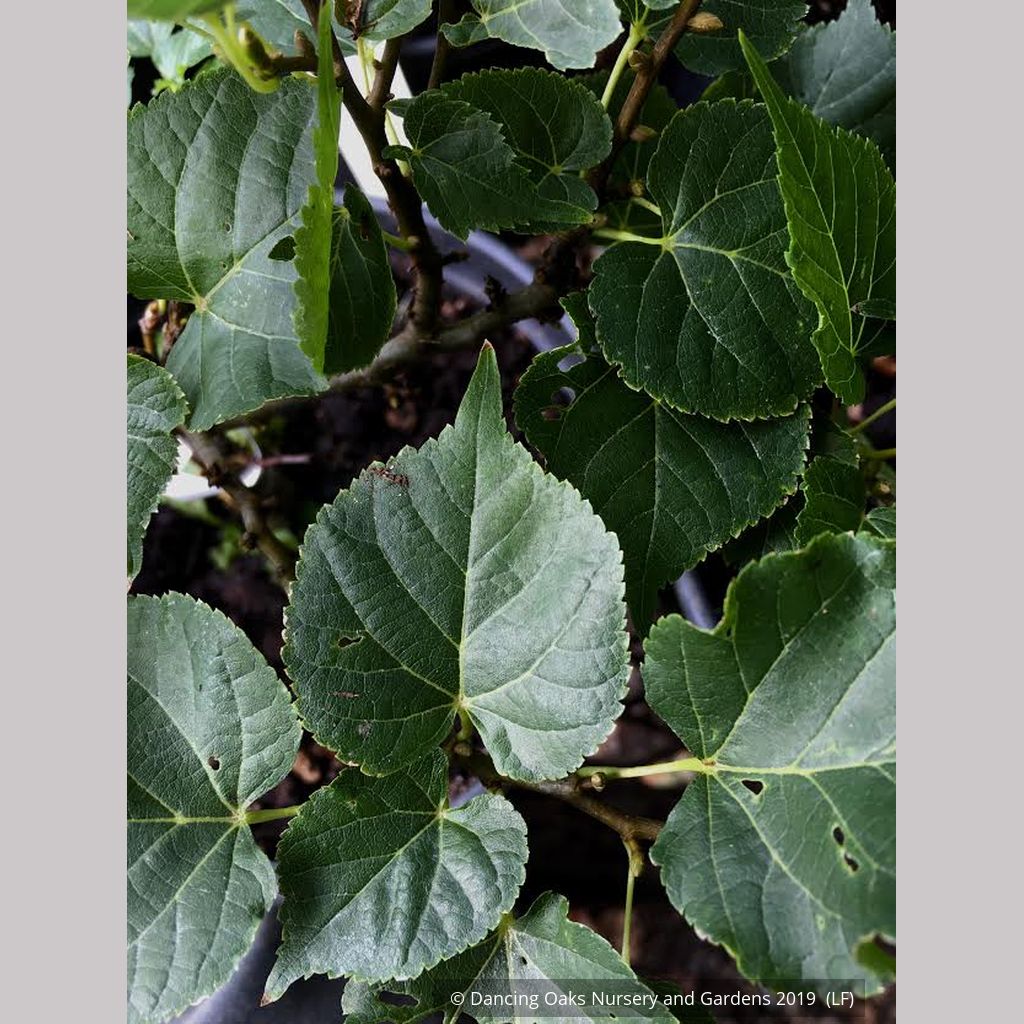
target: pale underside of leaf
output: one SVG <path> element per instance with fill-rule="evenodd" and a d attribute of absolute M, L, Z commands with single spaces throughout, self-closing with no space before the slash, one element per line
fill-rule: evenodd
<path fill-rule="evenodd" d="M 190 302 L 196 306 L 166 363 L 190 401 L 190 426 L 202 430 L 228 417 L 249 412 L 271 398 L 314 392 L 326 385 L 300 349 L 293 322 L 295 266 L 269 257 L 275 245 L 298 228 L 300 212 L 315 176 L 310 139 L 316 96 L 310 84 L 290 78 L 270 95 L 254 94 L 234 72 L 217 68 L 186 84 L 179 93 L 163 93 L 146 107 L 136 106 L 129 114 L 128 288 L 139 297 L 160 297 Z"/>
<path fill-rule="evenodd" d="M 519 779 L 557 778 L 574 769 L 606 737 L 621 708 L 627 670 L 621 558 L 616 540 L 575 490 L 549 476 L 508 436 L 501 414 L 500 382 L 493 351 L 487 346 L 453 426 L 418 450 L 405 449 L 386 467 L 368 469 L 320 515 L 305 539 L 288 612 L 285 657 L 307 727 L 343 758 L 377 774 L 395 770 L 440 744 L 460 708 L 478 729 L 501 773 Z"/>
<path fill-rule="evenodd" d="M 219 613 L 183 595 L 169 594 L 162 598 L 132 597 L 128 605 L 128 1001 L 131 1022 L 163 1021 L 224 985 L 250 943 L 277 890 L 273 870 L 241 818 L 247 804 L 274 786 L 290 770 L 301 732 L 286 689 L 243 634 Z"/>
<path fill-rule="evenodd" d="M 615 0 L 472 0 L 473 13 L 466 14 L 458 24 L 444 26 L 444 33 L 455 46 L 464 46 L 491 38 L 498 38 L 514 45 L 543 50 L 547 61 L 560 70 L 593 67 L 598 52 L 613 42 L 621 30 Z"/>
<path fill-rule="evenodd" d="M 664 235 L 660 245 L 627 242 L 613 246 L 597 262 L 588 296 L 602 350 L 630 387 L 643 390 L 675 408 L 723 420 L 760 418 L 790 413 L 813 388 L 820 373 L 810 339 L 814 311 L 791 278 L 785 263 L 786 221 L 777 185 L 771 125 L 761 106 L 725 101 L 711 105 L 701 104 L 678 113 L 662 134 L 648 173 L 648 189 L 661 211 Z"/>
<path fill-rule="evenodd" d="M 284 902 L 282 910 L 283 938 L 277 961 L 267 983 L 267 998 L 277 999 L 296 978 L 318 973 L 373 981 L 412 977 L 480 941 L 511 907 L 524 879 L 527 852 L 525 823 L 503 796 L 484 793 L 456 810 L 447 806 L 447 762 L 438 750 L 406 771 L 375 779 L 350 769 L 315 794 L 289 826 L 277 850 Z"/>
<path fill-rule="evenodd" d="M 687 789 L 652 850 L 672 902 L 694 926 L 729 950 L 746 976 L 763 981 L 852 981 L 861 993 L 876 990 L 881 980 L 856 957 L 860 944 L 876 935 L 895 939 L 895 550 L 890 542 L 843 534 L 820 536 L 802 551 L 769 556 L 745 569 L 730 588 L 723 620 L 713 632 L 700 631 L 674 615 L 660 621 L 646 643 L 645 686 L 650 705 L 708 767 Z"/>

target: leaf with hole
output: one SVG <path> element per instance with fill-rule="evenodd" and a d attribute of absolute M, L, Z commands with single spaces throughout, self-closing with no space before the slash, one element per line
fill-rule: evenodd
<path fill-rule="evenodd" d="M 180 593 L 158 598 L 128 597 L 128 1009 L 130 1022 L 162 1022 L 224 985 L 247 950 L 277 891 L 273 867 L 256 845 L 244 816 L 245 808 L 288 774 L 298 748 L 300 728 L 286 688 L 240 630 L 220 613 Z"/>
<path fill-rule="evenodd" d="M 628 673 L 621 557 L 616 539 L 574 489 L 546 474 L 508 434 L 501 413 L 501 389 L 496 359 L 489 344 L 483 352 L 454 424 L 416 450 L 406 447 L 385 467 L 372 466 L 319 515 L 306 535 L 288 610 L 284 659 L 297 691 L 302 718 L 321 743 L 374 775 L 394 771 L 434 749 L 447 735 L 458 710 L 476 727 L 502 775 L 527 780 L 559 778 L 575 768 L 605 739 L 620 711 Z"/>
<path fill-rule="evenodd" d="M 166 92 L 128 114 L 128 287 L 138 297 L 174 299 L 196 305 L 166 362 L 190 402 L 190 426 L 200 431 L 228 418 L 251 411 L 272 398 L 317 392 L 326 385 L 300 348 L 293 323 L 295 266 L 269 257 L 277 242 L 296 231 L 309 187 L 317 181 L 310 138 L 316 112 L 316 92 L 308 82 L 288 78 L 273 94 L 255 94 L 235 73 L 223 68 L 204 73 L 175 93 Z"/>
<path fill-rule="evenodd" d="M 454 810 L 448 804 L 448 762 L 439 750 L 402 771 L 383 778 L 369 778 L 353 768 L 342 772 L 330 785 L 317 791 L 287 828 L 277 850 L 284 903 L 280 915 L 283 927 L 282 941 L 264 999 L 277 999 L 296 979 L 318 973 L 374 981 L 412 978 L 483 939 L 512 905 L 524 879 L 527 850 L 525 822 L 502 795 L 483 794 Z"/>
<path fill-rule="evenodd" d="M 751 523 L 773 511 L 795 488 L 803 468 L 808 439 L 809 414 L 806 405 L 791 416 L 748 423 L 724 423 L 678 412 L 646 394 L 630 390 L 592 347 L 593 328 L 579 292 L 564 303 L 580 329 L 580 343 L 539 354 L 522 378 L 515 396 L 515 419 L 531 444 L 544 455 L 547 470 L 577 486 L 623 545 L 628 602 L 635 627 L 643 634 L 657 609 L 657 590 Z"/>
<path fill-rule="evenodd" d="M 762 106 L 726 101 L 679 111 L 662 134 L 648 173 L 648 188 L 662 215 L 663 240 L 652 244 L 627 241 L 613 246 L 596 262 L 588 299 L 597 323 L 598 340 L 607 359 L 618 366 L 625 382 L 678 409 L 722 420 L 763 418 L 791 413 L 816 385 L 821 372 L 810 340 L 814 311 L 793 281 L 785 264 L 786 220 L 778 190 L 771 124 Z"/>
<path fill-rule="evenodd" d="M 883 300 L 895 306 L 895 183 L 875 144 L 842 128 L 832 128 L 799 103 L 785 96 L 752 44 L 741 35 L 741 43 L 772 120 L 778 151 L 778 177 L 789 225 L 790 244 L 785 257 L 797 283 L 818 309 L 819 323 L 814 338 L 827 384 L 847 405 L 862 401 L 865 387 L 858 359 L 861 352 L 876 343 L 882 334 L 891 330 L 886 322 L 854 312 L 859 302 Z"/>
<path fill-rule="evenodd" d="M 472 0 L 473 11 L 464 15 L 457 24 L 443 26 L 444 34 L 454 46 L 466 46 L 491 38 L 501 39 L 510 44 L 542 50 L 548 62 L 560 70 L 593 67 L 598 52 L 612 43 L 622 31 L 615 0 Z"/>
<path fill-rule="evenodd" d="M 645 644 L 644 684 L 649 703 L 704 765 L 671 814 L 651 852 L 672 903 L 695 928 L 730 951 L 744 975 L 763 982 L 849 980 L 860 993 L 877 990 L 884 980 L 856 957 L 859 945 L 875 936 L 895 939 L 895 544 L 875 538 L 838 534 L 819 536 L 801 551 L 768 556 L 744 569 L 729 588 L 722 622 L 712 631 L 699 630 L 675 615 L 659 620 Z"/>
<path fill-rule="evenodd" d="M 183 424 L 188 408 L 184 396 L 171 375 L 167 371 L 146 359 L 129 354 L 127 358 L 127 568 L 129 579 L 134 578 L 141 566 L 143 538 L 149 521 L 174 470 L 177 457 L 177 443 L 171 431 Z"/>
<path fill-rule="evenodd" d="M 549 1008 L 542 1018 L 552 1024 L 605 1023 L 625 1016 L 624 1011 L 593 1004 L 585 999 L 591 991 L 634 1001 L 629 1007 L 628 1019 L 671 1024 L 674 1018 L 661 1004 L 651 1005 L 653 994 L 636 976 L 607 941 L 587 927 L 568 919 L 569 904 L 565 897 L 549 892 L 540 895 L 522 917 L 506 916 L 496 930 L 478 945 L 408 982 L 387 982 L 377 987 L 353 981 L 346 986 L 342 1006 L 347 1024 L 377 1024 L 384 1019 L 395 1024 L 418 1024 L 439 1015 L 444 1024 L 453 1024 L 461 1018 L 461 1007 L 472 1008 L 472 1017 L 480 1024 L 500 1024 L 511 1019 L 509 1010 L 487 1011 L 487 1000 L 537 997 L 539 1004 Z M 582 1001 L 573 1004 L 557 1002 L 571 994 Z M 384 993 L 404 997 L 402 1006 L 387 997 Z"/>
<path fill-rule="evenodd" d="M 563 224 L 556 222 L 545 229 L 555 230 L 586 221 L 597 206 L 597 197 L 578 173 L 600 163 L 611 149 L 612 127 L 607 115 L 590 91 L 581 84 L 560 75 L 534 67 L 511 71 L 492 70 L 466 75 L 441 87 L 444 96 L 465 102 L 486 113 L 501 126 L 505 138 L 541 198 L 568 205 L 572 210 Z M 531 215 L 531 227 L 535 232 L 546 228 Z"/>

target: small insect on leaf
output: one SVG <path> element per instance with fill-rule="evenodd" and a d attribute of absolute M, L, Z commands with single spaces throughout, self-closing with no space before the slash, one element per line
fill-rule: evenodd
<path fill-rule="evenodd" d="M 370 472 L 383 480 L 401 487 L 406 488 L 409 486 L 409 478 L 405 474 L 397 473 L 385 467 L 371 466 L 369 468 Z"/>

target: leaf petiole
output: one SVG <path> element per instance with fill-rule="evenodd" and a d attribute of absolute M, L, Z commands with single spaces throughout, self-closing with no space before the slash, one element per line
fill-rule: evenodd
<path fill-rule="evenodd" d="M 848 431 L 852 436 L 862 431 L 887 413 L 896 408 L 896 397 L 882 405 L 862 421 L 849 428 Z"/>
<path fill-rule="evenodd" d="M 601 97 L 601 105 L 606 111 L 609 107 L 616 87 L 629 61 L 630 56 L 647 37 L 647 32 L 645 23 L 646 15 L 646 9 L 645 14 L 639 21 L 630 25 L 629 34 L 615 62 Z"/>
<path fill-rule="evenodd" d="M 629 767 L 587 766 L 579 769 L 576 774 L 583 778 L 600 775 L 603 780 L 644 777 L 649 775 L 668 774 L 689 771 L 707 774 L 714 771 L 714 766 L 707 764 L 699 758 L 692 757 L 669 762 Z"/>
<path fill-rule="evenodd" d="M 249 825 L 290 818 L 298 814 L 302 805 L 293 805 L 288 807 L 278 808 L 268 808 L 246 812 L 244 818 L 245 823 Z"/>

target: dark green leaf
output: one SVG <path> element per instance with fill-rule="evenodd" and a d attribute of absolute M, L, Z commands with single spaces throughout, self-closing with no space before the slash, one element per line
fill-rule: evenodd
<path fill-rule="evenodd" d="M 567 224 L 585 222 L 597 207 L 597 197 L 578 173 L 601 162 L 611 149 L 612 125 L 605 111 L 586 87 L 561 75 L 535 68 L 514 70 L 494 70 L 465 75 L 441 88 L 444 95 L 484 111 L 502 127 L 506 139 L 541 197 L 570 205 L 573 209 Z M 532 226 L 536 229 L 539 217 L 531 217 Z"/>
<path fill-rule="evenodd" d="M 855 956 L 860 942 L 875 935 L 895 938 L 895 544 L 875 538 L 840 534 L 819 536 L 803 551 L 769 556 L 743 570 L 728 590 L 722 623 L 709 633 L 673 615 L 656 624 L 645 646 L 644 681 L 648 702 L 705 765 L 671 814 L 651 852 L 673 904 L 695 928 L 731 952 L 745 976 L 764 981 L 864 980 L 853 989 L 875 990 L 882 980 Z"/>
<path fill-rule="evenodd" d="M 819 456 L 813 460 L 807 469 L 802 486 L 805 502 L 797 517 L 795 536 L 796 546 L 803 546 L 819 533 L 835 533 L 858 530 L 863 518 L 866 495 L 863 475 L 857 465 L 833 458 Z"/>
<path fill-rule="evenodd" d="M 128 118 L 128 286 L 138 297 L 163 297 L 197 305 L 166 363 L 190 401 L 192 428 L 201 430 L 230 417 L 251 411 L 269 399 L 317 391 L 325 385 L 301 350 L 292 324 L 294 265 L 268 258 L 279 239 L 294 233 L 310 186 L 316 179 L 309 136 L 316 109 L 315 91 L 308 82 L 288 78 L 273 94 L 254 94 L 234 72 L 217 68 L 187 83 L 178 93 L 163 93 L 146 106 L 135 106 Z"/>
<path fill-rule="evenodd" d="M 128 988 L 129 1022 L 163 1021 L 222 986 L 233 972 L 276 894 L 274 870 L 245 825 L 244 809 L 288 774 L 298 748 L 300 728 L 286 688 L 244 635 L 220 613 L 180 593 L 128 599 Z"/>
<path fill-rule="evenodd" d="M 877 20 L 871 0 L 851 0 L 837 20 L 816 25 L 798 37 L 787 54 L 771 67 L 784 90 L 824 120 L 872 139 L 883 153 L 890 168 L 895 166 L 896 105 L 896 37 L 894 32 Z"/>
<path fill-rule="evenodd" d="M 701 74 L 715 75 L 744 66 L 743 54 L 738 43 L 738 32 L 742 31 L 769 60 L 777 57 L 788 48 L 796 36 L 807 9 L 803 0 L 704 0 L 699 10 L 717 16 L 723 23 L 723 29 L 707 34 L 684 33 L 675 49 L 675 54 L 684 66 Z"/>
<path fill-rule="evenodd" d="M 454 425 L 418 450 L 404 448 L 387 468 L 372 466 L 320 514 L 306 536 L 288 611 L 285 658 L 305 722 L 322 743 L 375 775 L 395 770 L 435 748 L 449 732 L 457 708 L 478 728 L 501 774 L 522 779 L 559 778 L 575 768 L 606 738 L 620 710 L 628 672 L 621 559 L 617 542 L 575 490 L 547 475 L 508 434 L 501 413 L 500 379 L 493 350 L 486 345 Z"/>
<path fill-rule="evenodd" d="M 301 222 L 294 236 L 294 265 L 297 275 L 294 285 L 295 296 L 294 325 L 299 344 L 316 370 L 324 370 L 328 330 L 329 294 L 333 274 L 332 243 L 334 212 L 334 182 L 337 175 L 339 156 L 338 144 L 341 118 L 341 95 L 335 83 L 331 42 L 332 32 L 329 8 L 326 4 L 321 11 L 318 30 L 317 123 L 312 136 L 317 181 L 309 186 L 307 200 L 300 213 Z M 341 339 L 331 338 L 335 345 Z"/>
<path fill-rule="evenodd" d="M 617 538 L 624 552 L 628 601 L 635 625 L 642 633 L 655 615 L 658 589 L 757 519 L 771 513 L 795 488 L 804 463 L 809 419 L 807 407 L 788 417 L 749 423 L 723 423 L 675 411 L 642 392 L 630 390 L 611 367 L 587 345 L 588 328 L 580 300 L 565 303 L 580 328 L 582 347 L 570 346 L 539 354 L 522 378 L 515 397 L 516 421 L 532 445 L 543 453 L 548 470 L 578 487 Z"/>
<path fill-rule="evenodd" d="M 267 998 L 276 999 L 298 978 L 320 973 L 335 977 L 346 974 L 361 980 L 408 979 L 480 941 L 511 908 L 525 876 L 527 850 L 525 822 L 502 795 L 483 794 L 457 809 L 449 808 L 447 760 L 438 750 L 429 757 L 385 778 L 371 778 L 354 769 L 343 771 L 331 785 L 316 792 L 289 826 L 278 846 L 281 887 L 285 898 L 281 914 L 283 936 L 277 959 L 267 983 Z"/>
<path fill-rule="evenodd" d="M 480 1024 L 501 1024 L 512 1019 L 526 1020 L 521 1010 L 490 1010 L 475 1007 L 489 997 L 535 996 L 543 1009 L 546 996 L 553 999 L 570 992 L 586 996 L 593 990 L 638 1001 L 626 1011 L 587 1005 L 566 1006 L 562 1013 L 548 1005 L 541 1019 L 552 1024 L 596 1024 L 624 1018 L 669 1024 L 674 1018 L 654 1000 L 654 996 L 604 939 L 585 926 L 568 920 L 569 902 L 562 896 L 549 892 L 540 896 L 520 919 L 508 914 L 496 931 L 478 945 L 408 982 L 389 982 L 375 989 L 363 983 L 348 983 L 342 1000 L 347 1024 L 379 1024 L 383 1019 L 397 1024 L 418 1024 L 439 1013 L 445 1024 L 452 1024 L 461 1017 L 460 1005 Z M 380 999 L 381 991 L 412 998 L 414 1005 L 400 1005 Z M 455 992 L 463 998 L 459 1004 L 452 1001 Z"/>
<path fill-rule="evenodd" d="M 751 43 L 740 36 L 751 69 L 772 118 L 778 150 L 779 180 L 792 237 L 786 257 L 797 283 L 819 310 L 819 325 L 814 335 L 827 385 L 848 405 L 862 400 L 865 385 L 856 357 L 888 326 L 853 312 L 853 307 L 866 300 L 895 301 L 895 184 L 875 144 L 843 129 L 828 126 L 799 103 L 786 98 Z"/>
<path fill-rule="evenodd" d="M 361 23 L 363 36 L 370 39 L 387 39 L 403 35 L 419 25 L 431 15 L 432 0 L 366 0 L 362 13 Z"/>
<path fill-rule="evenodd" d="M 501 126 L 486 113 L 460 100 L 452 99 L 438 89 L 419 94 L 405 109 L 404 127 L 412 148 L 393 146 L 383 152 L 409 161 L 415 184 L 434 215 L 445 228 L 463 240 L 474 227 L 494 230 L 523 226 L 532 222 L 569 226 L 590 221 L 590 211 L 567 201 L 542 197 L 503 134 Z"/>
<path fill-rule="evenodd" d="M 613 42 L 622 30 L 615 0 L 471 0 L 474 12 L 466 14 L 458 24 L 444 26 L 444 33 L 455 46 L 465 46 L 490 38 L 498 38 L 514 45 L 543 50 L 547 61 L 561 70 L 593 67 L 598 52 Z"/>
<path fill-rule="evenodd" d="M 892 506 L 875 508 L 866 515 L 860 532 L 871 534 L 892 540 L 896 540 L 896 506 Z"/>
<path fill-rule="evenodd" d="M 786 221 L 778 190 L 771 126 L 762 106 L 728 101 L 681 110 L 662 134 L 648 173 L 649 191 L 662 213 L 664 240 L 660 245 L 628 242 L 614 246 L 597 261 L 588 300 L 597 320 L 598 338 L 606 358 L 620 366 L 624 381 L 679 409 L 721 419 L 752 419 L 789 413 L 813 389 L 820 372 L 811 341 L 813 310 L 791 279 L 785 263 Z"/>
<path fill-rule="evenodd" d="M 187 413 L 187 405 L 184 396 L 171 375 L 155 364 L 139 356 L 127 355 L 127 571 L 130 580 L 141 568 L 143 538 L 150 518 L 175 467 L 177 455 L 177 443 L 171 431 L 183 424 Z"/>
<path fill-rule="evenodd" d="M 389 336 L 396 311 L 397 296 L 386 245 L 371 204 L 354 184 L 346 187 L 343 207 L 334 209 L 330 273 L 330 312 L 324 372 L 333 374 L 366 366 L 371 362 Z"/>

